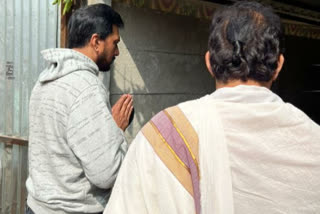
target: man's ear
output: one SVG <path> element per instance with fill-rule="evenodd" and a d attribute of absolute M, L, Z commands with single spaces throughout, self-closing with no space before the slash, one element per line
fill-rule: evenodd
<path fill-rule="evenodd" d="M 210 61 L 210 54 L 208 50 L 205 55 L 205 60 L 206 66 L 208 70 L 212 77 L 214 77 L 214 73 L 213 73 Z"/>
<path fill-rule="evenodd" d="M 95 33 L 96 34 L 92 34 L 92 35 L 89 42 L 90 46 L 93 47 L 96 52 L 99 52 L 100 46 L 99 48 L 100 44 L 100 40 L 99 35 Z"/>
<path fill-rule="evenodd" d="M 285 58 L 284 60 L 284 58 L 283 54 L 280 54 L 278 61 L 277 65 L 278 64 L 277 70 L 276 68 L 274 75 L 273 73 L 272 81 L 275 81 L 277 78 L 283 66 Z"/>

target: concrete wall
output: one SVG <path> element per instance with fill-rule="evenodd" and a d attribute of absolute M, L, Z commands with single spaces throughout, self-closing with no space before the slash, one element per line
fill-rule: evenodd
<path fill-rule="evenodd" d="M 126 135 L 130 143 L 134 137 L 143 125 L 154 115 L 161 110 L 165 108 L 187 100 L 198 98 L 214 90 L 214 82 L 205 68 L 204 55 L 207 49 L 207 43 L 209 22 L 191 17 L 168 14 L 161 13 L 153 10 L 136 8 L 118 3 L 113 3 L 112 6 L 116 11 L 120 13 L 125 23 L 125 28 L 120 30 L 121 40 L 119 44 L 120 56 L 118 56 L 110 75 L 110 97 L 112 105 L 118 99 L 121 94 L 126 93 L 133 94 L 134 99 L 135 115 L 133 123 L 127 128 Z"/>

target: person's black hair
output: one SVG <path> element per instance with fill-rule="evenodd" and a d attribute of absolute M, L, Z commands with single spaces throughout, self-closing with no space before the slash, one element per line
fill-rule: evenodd
<path fill-rule="evenodd" d="M 120 15 L 109 6 L 105 4 L 95 4 L 88 6 L 84 7 L 77 10 L 72 14 L 68 23 L 68 48 L 80 48 L 85 46 L 90 40 L 92 35 L 96 33 L 98 34 L 100 39 L 105 39 L 108 35 L 112 33 L 113 24 L 120 28 L 124 26 L 123 20 Z"/>
<path fill-rule="evenodd" d="M 281 22 L 279 16 L 274 13 L 271 7 L 268 7 L 256 2 L 252 2 L 242 1 L 216 11 L 213 17 L 210 29 L 210 34 L 208 43 L 210 56 L 210 62 L 214 74 L 217 80 L 226 83 L 230 80 L 239 80 L 246 81 L 250 79 L 260 82 L 267 82 L 271 79 L 278 65 L 279 55 L 285 51 L 282 47 L 283 37 Z"/>

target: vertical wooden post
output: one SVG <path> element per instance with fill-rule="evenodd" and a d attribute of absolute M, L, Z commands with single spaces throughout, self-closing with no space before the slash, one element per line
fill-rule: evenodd
<path fill-rule="evenodd" d="M 65 5 L 65 4 L 62 0 L 60 13 L 61 15 L 60 34 L 60 47 L 62 48 L 66 48 L 67 46 L 67 38 L 68 34 L 67 29 L 67 24 L 71 15 L 70 15 L 71 13 L 69 12 L 64 15 L 63 14 L 63 9 Z"/>
<path fill-rule="evenodd" d="M 65 5 L 65 4 L 62 0 L 61 7 L 61 11 L 60 9 L 61 17 L 60 32 L 60 47 L 63 48 L 67 48 L 67 44 L 68 32 L 67 25 L 73 11 L 83 6 L 87 5 L 87 1 L 85 0 L 73 0 L 73 4 L 70 11 L 63 15 L 63 9 Z"/>

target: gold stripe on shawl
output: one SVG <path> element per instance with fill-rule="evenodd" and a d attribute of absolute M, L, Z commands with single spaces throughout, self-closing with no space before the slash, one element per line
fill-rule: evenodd
<path fill-rule="evenodd" d="M 167 109 L 166 110 L 166 111 L 171 117 L 180 131 L 183 135 L 185 139 L 189 144 L 190 148 L 196 159 L 196 164 L 198 167 L 199 159 L 199 151 L 198 136 L 194 129 L 184 114 L 180 109 L 179 107 L 175 106 Z"/>
<path fill-rule="evenodd" d="M 184 135 L 179 128 L 173 119 L 167 111 L 165 110 L 164 112 L 167 116 L 173 125 L 183 141 L 187 148 L 189 153 L 191 156 L 197 168 L 198 177 L 200 175 L 198 162 L 196 158 L 193 150 L 192 150 L 190 145 L 186 139 Z"/>
<path fill-rule="evenodd" d="M 153 148 L 156 153 L 163 162 L 182 185 L 191 195 L 193 198 L 193 189 L 191 176 L 190 172 L 188 168 L 180 159 L 163 137 L 155 125 L 150 121 L 143 127 L 142 132 Z M 184 113 L 177 107 L 172 107 L 165 110 L 164 112 L 168 117 L 171 121 L 176 130 L 186 145 L 191 155 L 194 160 L 197 167 L 199 174 L 199 169 L 198 162 L 199 164 L 198 149 L 198 138 L 197 134 L 188 120 L 184 115 Z"/>
<path fill-rule="evenodd" d="M 190 194 L 193 198 L 193 189 L 191 177 L 189 170 L 186 168 L 177 160 L 176 155 L 173 150 L 171 151 L 168 146 L 164 143 L 159 132 L 154 128 L 150 122 L 149 122 L 143 127 L 142 132 L 153 148 L 155 152 L 162 161 L 181 184 Z"/>

